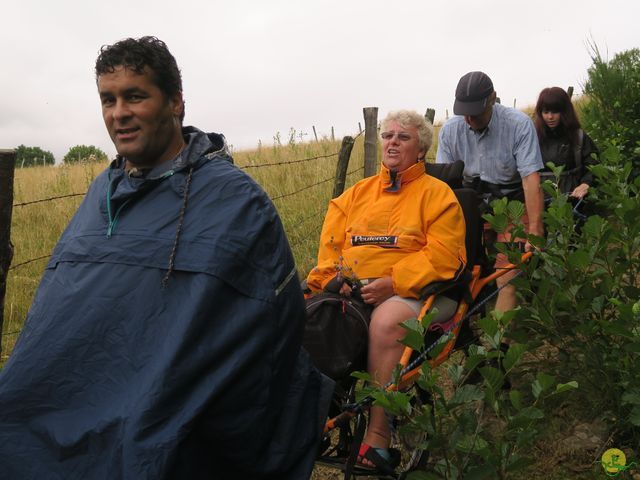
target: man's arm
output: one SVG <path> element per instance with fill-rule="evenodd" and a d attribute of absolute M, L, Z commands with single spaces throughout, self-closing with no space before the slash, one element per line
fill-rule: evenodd
<path fill-rule="evenodd" d="M 529 229 L 528 233 L 543 237 L 544 232 L 542 220 L 543 205 L 543 197 L 540 186 L 540 176 L 538 172 L 535 172 L 521 179 L 524 191 L 525 202 L 525 206 L 529 221 Z"/>

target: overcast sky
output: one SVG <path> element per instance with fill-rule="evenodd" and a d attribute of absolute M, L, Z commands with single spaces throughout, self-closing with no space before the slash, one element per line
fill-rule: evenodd
<path fill-rule="evenodd" d="M 490 75 L 503 104 L 523 106 L 534 102 L 540 90 L 548 86 L 573 86 L 580 94 L 591 62 L 588 43 L 594 41 L 606 57 L 640 45 L 640 0 L 446 0 L 441 2 L 426 0 L 253 0 L 183 0 L 179 2 L 116 0 L 98 2 L 91 0 L 2 0 L 0 31 L 0 148 L 12 148 L 22 144 L 52 151 L 58 162 L 74 144 L 94 144 L 112 156 L 116 154 L 101 119 L 93 69 L 99 47 L 127 37 L 154 35 L 167 42 L 182 71 L 187 124 L 222 133 L 236 149 L 271 143 L 277 131 L 286 139 L 291 127 L 312 137 L 312 125 L 322 134 L 329 134 L 333 125 L 337 136 L 357 133 L 364 106 L 378 106 L 380 118 L 390 110 L 409 108 L 423 112 L 428 106 L 436 109 L 436 119 L 444 119 L 447 108 L 451 113 L 456 82 L 467 71 L 482 70 Z"/>

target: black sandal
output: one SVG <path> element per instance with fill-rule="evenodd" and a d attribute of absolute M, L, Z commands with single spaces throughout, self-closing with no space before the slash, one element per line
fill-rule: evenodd
<path fill-rule="evenodd" d="M 387 475 L 393 475 L 395 472 L 395 468 L 400 464 L 400 452 L 395 449 L 376 448 L 362 442 L 358 456 L 358 466 L 367 469 L 375 470 Z M 368 465 L 361 464 L 361 462 L 364 458 L 373 464 L 374 468 Z M 388 453 L 388 458 L 382 453 L 382 452 Z"/>

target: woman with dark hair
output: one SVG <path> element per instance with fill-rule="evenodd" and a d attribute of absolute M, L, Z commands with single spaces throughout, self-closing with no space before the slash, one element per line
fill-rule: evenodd
<path fill-rule="evenodd" d="M 558 187 L 560 191 L 581 200 L 586 195 L 593 180 L 593 176 L 587 167 L 596 163 L 592 154 L 598 154 L 598 150 L 594 143 L 581 128 L 569 95 L 562 88 L 556 87 L 544 88 L 539 95 L 535 110 L 535 116 L 534 121 L 538 136 L 544 164 L 551 162 L 557 166 L 563 166 L 564 169 L 560 177 Z M 541 175 L 541 180 L 551 176 L 549 167 L 545 167 Z"/>

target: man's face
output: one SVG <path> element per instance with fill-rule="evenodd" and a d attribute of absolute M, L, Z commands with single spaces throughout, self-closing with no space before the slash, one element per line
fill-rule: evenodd
<path fill-rule="evenodd" d="M 492 94 L 488 100 L 485 109 L 482 113 L 473 116 L 469 115 L 464 116 L 465 121 L 469 126 L 472 129 L 476 131 L 482 130 L 487 127 L 491 119 L 493 106 L 495 102 L 495 94 Z"/>
<path fill-rule="evenodd" d="M 101 74 L 98 78 L 98 89 L 102 106 L 102 113 L 105 124 L 118 153 L 127 159 L 131 164 L 139 166 L 153 166 L 175 157 L 180 151 L 184 143 L 181 132 L 181 124 L 179 117 L 183 109 L 181 92 L 168 99 L 152 79 L 152 73 L 147 69 L 141 74 L 119 65 L 112 73 Z"/>

